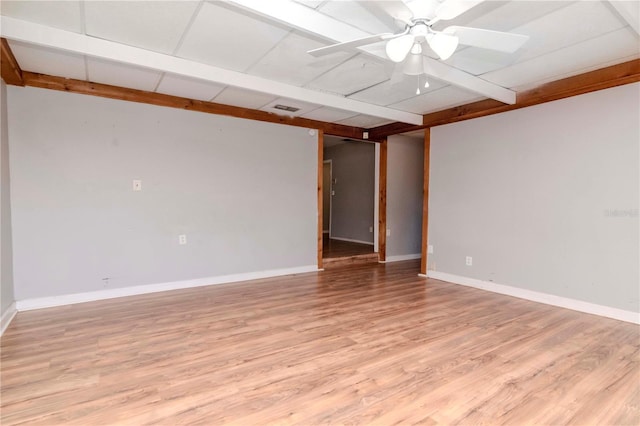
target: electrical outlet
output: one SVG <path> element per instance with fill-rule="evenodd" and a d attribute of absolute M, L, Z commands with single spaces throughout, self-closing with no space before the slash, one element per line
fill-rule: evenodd
<path fill-rule="evenodd" d="M 470 256 L 466 256 L 466 266 L 472 266 L 472 257 Z"/>
<path fill-rule="evenodd" d="M 187 240 L 186 235 L 182 234 L 180 235 L 179 236 L 179 244 L 181 245 L 185 245 L 187 244 Z"/>
<path fill-rule="evenodd" d="M 133 191 L 141 191 L 142 189 L 141 184 L 142 186 L 141 180 L 133 180 Z"/>
<path fill-rule="evenodd" d="M 433 245 L 428 245 L 427 249 L 427 253 L 429 254 L 433 254 L 434 252 L 434 250 Z"/>

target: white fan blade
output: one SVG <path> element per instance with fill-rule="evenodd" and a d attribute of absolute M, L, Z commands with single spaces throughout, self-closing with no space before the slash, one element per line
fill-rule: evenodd
<path fill-rule="evenodd" d="M 315 49 L 306 52 L 317 57 L 322 56 L 341 51 L 347 50 L 351 48 L 362 46 L 389 39 L 394 37 L 394 34 L 390 33 L 383 33 L 349 41 L 347 42 L 339 43 Z"/>
<path fill-rule="evenodd" d="M 464 13 L 475 6 L 483 2 L 483 0 L 445 0 L 438 8 L 436 12 L 436 20 L 451 20 Z"/>
<path fill-rule="evenodd" d="M 508 53 L 512 53 L 519 49 L 529 38 L 529 36 L 504 32 L 476 28 L 456 26 L 451 26 L 446 28 L 443 32 L 457 36 L 460 44 L 484 48 Z"/>

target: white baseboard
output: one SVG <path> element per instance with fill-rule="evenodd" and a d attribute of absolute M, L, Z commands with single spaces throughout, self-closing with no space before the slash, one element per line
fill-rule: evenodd
<path fill-rule="evenodd" d="M 300 267 L 279 269 L 219 276 L 189 280 L 127 287 L 64 295 L 20 300 L 15 303 L 18 312 L 58 306 L 94 301 L 136 295 L 188 288 L 245 281 L 266 278 L 319 271 L 316 264 Z"/>
<path fill-rule="evenodd" d="M 2 336 L 9 325 L 17 313 L 16 302 L 12 302 L 10 306 L 7 309 L 2 316 L 0 320 L 0 336 Z"/>
<path fill-rule="evenodd" d="M 427 271 L 427 277 L 452 283 L 476 288 L 497 293 L 537 302 L 569 309 L 577 311 L 601 316 L 632 323 L 640 324 L 640 313 L 630 311 L 559 296 L 495 283 L 436 271 Z"/>
<path fill-rule="evenodd" d="M 330 239 L 338 240 L 340 241 L 351 242 L 369 245 L 374 245 L 374 243 L 372 242 L 363 241 L 359 240 L 346 238 L 331 236 Z"/>
<path fill-rule="evenodd" d="M 393 256 L 387 256 L 386 260 L 382 263 L 387 263 L 394 262 L 410 260 L 420 259 L 422 254 L 418 253 L 416 254 L 399 255 Z"/>

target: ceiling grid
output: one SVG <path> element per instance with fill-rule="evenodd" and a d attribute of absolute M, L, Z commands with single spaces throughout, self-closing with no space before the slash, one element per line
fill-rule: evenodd
<path fill-rule="evenodd" d="M 543 83 L 640 58 L 640 41 L 636 16 L 640 14 L 640 2 L 596 1 L 484 1 L 447 22 L 434 22 L 433 29 L 438 32 L 449 26 L 464 26 L 527 35 L 530 39 L 515 53 L 505 53 L 461 44 L 450 59 L 442 60 L 426 45 L 422 55 L 427 73 L 419 77 L 431 86 L 418 88 L 418 77 L 400 74 L 385 54 L 385 41 L 314 58 L 306 51 L 382 32 L 398 33 L 404 25 L 387 12 L 415 10 L 417 3 L 388 0 L 383 2 L 282 0 L 162 1 L 97 2 L 80 0 L 39 2 L 3 0 L 0 6 L 2 18 L 1 36 L 6 37 L 19 65 L 27 71 L 272 112 L 275 104 L 281 103 L 300 108 L 292 115 L 369 129 L 398 121 L 421 125 L 422 115 L 488 98 L 515 103 L 515 93 Z M 427 0 L 427 9 L 437 9 L 435 0 Z"/>

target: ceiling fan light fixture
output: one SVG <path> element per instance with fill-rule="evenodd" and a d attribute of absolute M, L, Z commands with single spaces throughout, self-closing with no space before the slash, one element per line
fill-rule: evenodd
<path fill-rule="evenodd" d="M 443 60 L 448 59 L 454 53 L 457 48 L 459 41 L 457 36 L 440 32 L 436 32 L 428 40 L 429 45 L 434 52 Z"/>
<path fill-rule="evenodd" d="M 412 48 L 414 41 L 413 35 L 407 34 L 391 39 L 388 41 L 385 48 L 387 56 L 394 62 L 398 63 L 403 61 Z"/>

